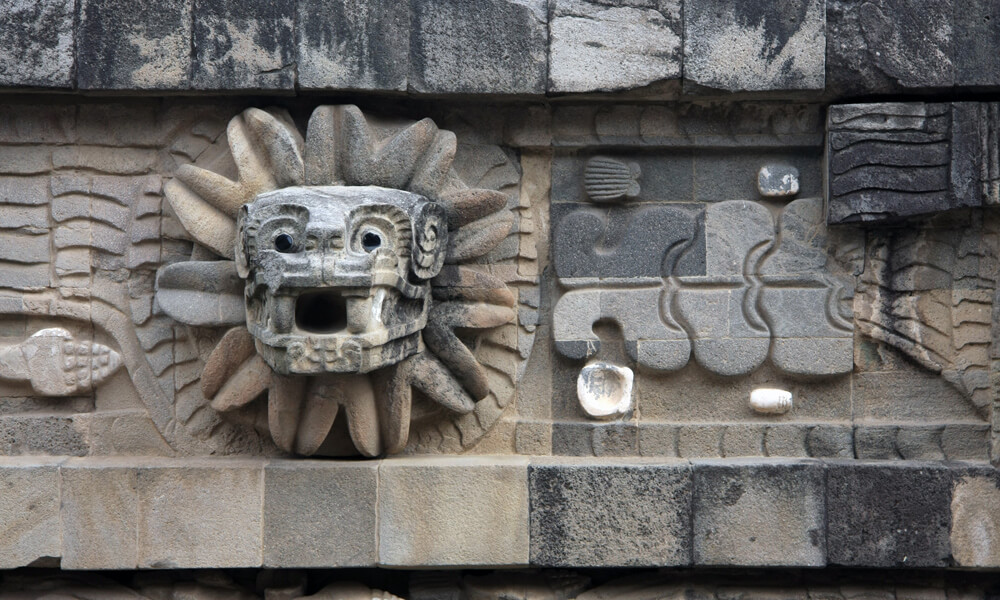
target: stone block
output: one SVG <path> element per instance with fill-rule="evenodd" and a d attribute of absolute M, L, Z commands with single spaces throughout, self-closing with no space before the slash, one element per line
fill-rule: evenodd
<path fill-rule="evenodd" d="M 994 568 L 1000 567 L 1000 511 L 996 510 L 1000 502 L 1000 478 L 995 468 L 985 467 L 968 469 L 955 473 L 951 493 L 951 525 L 949 538 L 952 555 L 956 564 L 963 567 Z"/>
<path fill-rule="evenodd" d="M 954 4 L 954 18 L 953 27 L 954 45 L 953 64 L 956 86 L 1000 87 L 1000 64 L 991 58 L 1000 54 L 1000 4 L 992 0 L 965 0 Z"/>
<path fill-rule="evenodd" d="M 825 566 L 825 486 L 823 465 L 817 462 L 732 460 L 726 461 L 694 462 L 693 467 L 693 561 L 699 565 L 756 566 Z"/>
<path fill-rule="evenodd" d="M 409 64 L 410 13 L 407 4 L 388 0 L 299 0 L 298 5 L 298 85 L 300 89 L 375 90 L 395 90 L 402 91 L 406 89 Z"/>
<path fill-rule="evenodd" d="M 127 0 L 81 0 L 77 58 L 77 85 L 82 89 L 107 90 L 175 90 L 188 88 L 191 73 L 192 21 L 193 0 L 165 0 L 145 4 L 140 8 Z"/>
<path fill-rule="evenodd" d="M 678 427 L 674 425 L 642 422 L 638 425 L 638 441 L 639 455 L 646 457 L 678 457 Z"/>
<path fill-rule="evenodd" d="M 73 86 L 73 75 L 75 45 L 74 34 L 76 3 L 72 0 L 13 0 L 0 4 L 0 87 L 36 87 L 69 88 Z"/>
<path fill-rule="evenodd" d="M 262 462 L 229 459 L 224 462 L 208 460 L 160 463 L 139 469 L 137 476 L 139 511 L 138 547 L 140 568 L 218 568 L 257 567 L 261 566 Z"/>
<path fill-rule="evenodd" d="M 499 565 L 526 565 L 529 557 L 527 467 L 528 459 L 489 457 L 451 457 L 443 458 L 396 459 L 384 461 L 379 468 L 379 564 L 392 567 Z"/>
<path fill-rule="evenodd" d="M 548 40 L 546 0 L 410 0 L 412 15 L 409 87 L 412 91 L 426 93 L 521 94 L 536 95 L 545 93 Z"/>
<path fill-rule="evenodd" d="M 319 568 L 361 566 L 375 566 L 377 551 L 376 544 L 377 462 L 274 461 L 264 468 L 263 551 L 264 566 L 279 568 Z"/>
<path fill-rule="evenodd" d="M 564 460 L 534 462 L 529 469 L 529 489 L 531 501 L 531 565 L 553 567 L 670 566 L 690 564 L 691 543 L 690 522 L 691 490 L 690 467 L 684 462 L 662 464 L 640 463 L 601 463 Z"/>
<path fill-rule="evenodd" d="M 201 90 L 292 90 L 295 85 L 295 2 L 291 0 L 275 0 L 267 2 L 244 2 L 240 0 L 196 0 L 193 31 L 194 49 L 192 68 L 192 87 Z"/>
<path fill-rule="evenodd" d="M 132 459 L 71 459 L 61 467 L 62 501 L 62 528 L 63 550 L 61 567 L 67 569 L 135 569 L 138 564 L 137 530 L 138 518 L 137 472 Z"/>
<path fill-rule="evenodd" d="M 617 201 L 631 203 L 649 202 L 666 203 L 688 203 L 694 198 L 693 182 L 694 172 L 692 152 L 682 150 L 669 153 L 602 153 L 598 158 L 610 159 L 623 164 L 629 169 L 629 178 L 634 177 L 640 186 L 635 196 Z M 596 157 L 576 154 L 554 156 L 552 164 L 552 199 L 554 204 L 565 202 L 579 203 L 590 199 L 586 182 L 587 165 Z M 633 145 L 641 144 L 644 138 L 639 131 L 615 131 L 626 126 L 616 121 L 632 119 L 632 126 L 639 115 L 616 115 L 630 107 L 616 106 L 617 111 L 609 107 L 608 113 L 598 113 L 590 119 L 609 126 L 613 130 L 609 134 L 619 143 Z M 631 165 L 638 166 L 638 176 L 632 173 Z M 679 205 L 674 208 L 691 209 L 695 207 Z M 566 114 L 566 109 L 560 108 L 558 114 Z M 716 178 L 715 185 L 717 190 L 720 182 Z M 671 120 L 677 120 L 677 115 L 671 115 Z M 570 113 L 569 118 L 573 120 L 576 116 Z"/>
<path fill-rule="evenodd" d="M 940 464 L 897 461 L 887 463 L 840 462 L 827 465 L 827 534 L 828 562 L 835 565 L 875 567 L 943 567 L 950 563 L 949 525 L 951 517 L 951 472 Z"/>
<path fill-rule="evenodd" d="M 722 437 L 726 428 L 722 425 L 685 425 L 680 428 L 678 435 L 678 455 L 685 458 L 697 458 L 701 457 L 712 458 L 722 456 Z"/>
<path fill-rule="evenodd" d="M 882 0 L 863 2 L 852 0 L 827 0 L 827 88 L 840 96 L 855 93 L 874 94 L 916 89 L 940 89 L 950 87 L 954 81 L 952 12 L 961 6 L 963 11 L 967 3 L 948 0 Z"/>
<path fill-rule="evenodd" d="M 989 439 L 990 429 L 988 424 L 969 425 L 961 424 L 946 425 L 941 434 L 941 446 L 946 458 L 950 460 L 989 460 Z"/>
<path fill-rule="evenodd" d="M 855 428 L 854 440 L 855 444 L 855 455 L 858 459 L 867 460 L 894 460 L 900 458 L 895 441 L 898 430 L 897 426 L 860 426 Z"/>
<path fill-rule="evenodd" d="M 853 427 L 846 425 L 819 424 L 810 428 L 806 436 L 806 446 L 809 456 L 813 457 L 834 458 L 854 458 L 854 450 Z"/>
<path fill-rule="evenodd" d="M 552 424 L 552 454 L 558 456 L 594 456 L 593 441 L 593 424 L 582 422 L 557 422 Z"/>
<path fill-rule="evenodd" d="M 550 24 L 548 91 L 553 92 L 578 92 L 622 90 L 642 87 L 665 80 L 681 79 L 681 43 L 683 32 L 680 0 L 670 0 L 653 4 L 639 0 L 632 0 L 610 4 L 589 0 L 558 0 L 553 3 Z"/>
<path fill-rule="evenodd" d="M 685 0 L 684 5 L 684 83 L 732 92 L 752 91 L 823 90 L 825 79 L 826 20 L 823 0 L 788 0 L 781 2 L 730 0 Z"/>
<path fill-rule="evenodd" d="M 0 469 L 0 568 L 8 569 L 25 566 L 43 557 L 60 557 L 62 552 L 59 509 L 60 501 L 59 460 L 35 457 L 15 458 L 5 458 Z"/>

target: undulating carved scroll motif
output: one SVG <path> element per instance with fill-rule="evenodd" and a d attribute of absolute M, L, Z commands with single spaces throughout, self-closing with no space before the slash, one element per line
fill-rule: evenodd
<path fill-rule="evenodd" d="M 164 191 L 178 219 L 200 246 L 190 260 L 162 267 L 157 278 L 157 303 L 171 318 L 194 327 L 230 327 L 210 353 L 201 376 L 201 390 L 217 412 L 245 417 L 257 398 L 267 395 L 266 412 L 250 414 L 282 450 L 308 455 L 348 452 L 334 425 L 342 412 L 353 447 L 366 456 L 403 451 L 413 428 L 419 437 L 448 421 L 463 445 L 489 429 L 511 397 L 519 361 L 516 321 L 516 263 L 496 259 L 496 249 L 516 231 L 516 217 L 506 192 L 468 187 L 453 168 L 457 138 L 426 118 L 413 124 L 369 119 L 355 106 L 324 106 L 314 110 L 304 139 L 284 111 L 248 109 L 230 121 L 223 164 L 183 165 Z"/>
<path fill-rule="evenodd" d="M 646 368 L 669 372 L 685 366 L 692 355 L 701 366 L 720 375 L 746 375 L 768 359 L 783 372 L 804 375 L 830 375 L 848 373 L 853 367 L 853 325 L 851 319 L 854 268 L 832 249 L 824 221 L 823 203 L 818 197 L 792 201 L 783 209 L 777 227 L 768 209 L 758 202 L 722 201 L 697 210 L 683 205 L 659 205 L 609 209 L 623 212 L 614 218 L 628 223 L 615 239 L 610 239 L 606 211 L 578 207 L 560 220 L 555 235 L 564 237 L 555 252 L 556 272 L 568 290 L 554 308 L 554 332 L 557 350 L 571 358 L 588 358 L 598 353 L 600 341 L 591 326 L 601 319 L 613 320 L 622 328 L 629 356 Z M 846 234 L 839 247 L 843 255 L 859 245 Z M 618 265 L 627 256 L 627 266 Z"/>

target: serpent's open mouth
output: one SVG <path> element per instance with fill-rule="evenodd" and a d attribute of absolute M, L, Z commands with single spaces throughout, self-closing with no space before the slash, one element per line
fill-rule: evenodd
<path fill-rule="evenodd" d="M 295 325 L 297 329 L 309 334 L 331 334 L 340 332 L 347 328 L 347 301 L 338 291 L 318 291 L 304 293 L 297 298 L 295 305 Z"/>

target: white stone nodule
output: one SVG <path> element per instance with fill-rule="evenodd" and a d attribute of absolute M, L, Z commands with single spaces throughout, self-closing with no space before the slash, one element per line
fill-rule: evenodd
<path fill-rule="evenodd" d="M 772 388 L 759 388 L 752 391 L 750 397 L 750 405 L 755 412 L 765 414 L 785 414 L 791 410 L 793 401 L 791 392 L 784 390 Z"/>
<path fill-rule="evenodd" d="M 587 415 L 596 419 L 610 419 L 626 414 L 632 407 L 633 372 L 630 368 L 617 366 L 606 362 L 594 362 L 587 365 L 581 370 L 577 380 L 577 392 L 580 405 Z"/>

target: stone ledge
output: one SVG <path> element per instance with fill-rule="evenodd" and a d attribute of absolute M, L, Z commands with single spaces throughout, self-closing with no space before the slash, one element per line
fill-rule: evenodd
<path fill-rule="evenodd" d="M 292 94 L 301 91 L 352 91 L 541 97 L 545 95 L 627 93 L 634 97 L 673 98 L 683 95 L 754 93 L 835 98 L 849 96 L 952 90 L 993 91 L 1000 89 L 1000 67 L 988 58 L 1000 51 L 1000 9 L 990 0 L 791 0 L 779 4 L 741 0 L 664 0 L 656 4 L 627 0 L 611 4 L 594 0 L 428 0 L 352 2 L 345 0 L 283 0 L 239 3 L 232 0 L 166 0 L 137 12 L 122 0 L 41 0 L 0 6 L 0 89 L 71 89 L 93 92 L 258 92 Z"/>
<path fill-rule="evenodd" d="M 58 557 L 64 569 L 129 569 L 271 567 L 275 568 L 518 566 L 561 567 L 680 566 L 816 567 L 840 566 L 1000 568 L 1000 474 L 986 463 L 761 459 L 685 461 L 626 458 L 484 457 L 409 458 L 368 461 L 18 457 L 0 459 L 0 567 L 15 568 Z"/>

